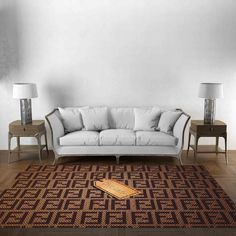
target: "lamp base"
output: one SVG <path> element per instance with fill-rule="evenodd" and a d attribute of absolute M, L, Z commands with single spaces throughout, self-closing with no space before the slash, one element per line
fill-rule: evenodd
<path fill-rule="evenodd" d="M 215 120 L 215 113 L 216 107 L 215 103 L 216 105 L 215 99 L 205 99 L 204 106 L 204 124 L 213 124 Z"/>
<path fill-rule="evenodd" d="M 32 122 L 32 114 L 31 103 L 31 99 L 20 99 L 21 116 L 21 124 L 25 125 L 27 124 L 31 124 Z"/>

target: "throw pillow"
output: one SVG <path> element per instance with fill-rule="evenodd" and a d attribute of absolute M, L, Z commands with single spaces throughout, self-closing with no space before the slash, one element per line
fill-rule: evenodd
<path fill-rule="evenodd" d="M 181 111 L 166 111 L 162 113 L 159 121 L 158 128 L 161 132 L 170 133 L 171 133 L 174 126 L 176 122 L 182 113 Z"/>
<path fill-rule="evenodd" d="M 93 108 L 87 108 L 81 109 L 81 111 L 83 122 L 85 129 L 85 130 L 96 131 L 104 130 L 109 128 L 108 117 L 108 112 L 107 107 L 95 107 Z"/>
<path fill-rule="evenodd" d="M 83 125 L 80 110 L 79 108 L 62 108 L 58 107 L 61 118 L 65 131 L 66 132 L 71 132 L 75 131 L 80 130 L 83 128 Z"/>
<path fill-rule="evenodd" d="M 136 131 L 140 130 L 147 131 L 154 131 L 157 126 L 159 119 L 159 118 L 161 114 L 161 110 L 157 107 L 152 107 L 154 108 L 134 108 L 135 120 L 134 130 Z"/>

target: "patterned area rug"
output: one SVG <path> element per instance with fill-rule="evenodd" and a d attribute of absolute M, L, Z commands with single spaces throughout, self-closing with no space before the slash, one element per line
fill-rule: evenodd
<path fill-rule="evenodd" d="M 127 227 L 132 228 L 158 228 L 165 227 L 180 228 L 203 228 L 236 227 L 236 206 L 217 183 L 202 166 L 167 166 L 163 165 L 157 166 L 135 165 L 68 165 L 48 166 L 31 165 L 23 172 L 19 173 L 13 186 L 2 193 L 0 199 L 0 227 L 21 227 L 25 228 L 48 227 L 113 228 Z M 141 194 L 126 200 L 117 200 L 107 195 L 103 192 L 93 187 L 93 181 L 103 178 L 116 179 L 141 191 Z"/>

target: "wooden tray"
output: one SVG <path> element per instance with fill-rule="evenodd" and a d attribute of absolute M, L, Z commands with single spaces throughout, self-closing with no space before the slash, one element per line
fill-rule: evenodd
<path fill-rule="evenodd" d="M 137 190 L 122 183 L 116 180 L 106 179 L 101 179 L 103 180 L 95 181 L 94 182 L 94 187 L 95 187 L 118 199 L 120 200 L 124 199 L 140 194 L 140 191 Z"/>

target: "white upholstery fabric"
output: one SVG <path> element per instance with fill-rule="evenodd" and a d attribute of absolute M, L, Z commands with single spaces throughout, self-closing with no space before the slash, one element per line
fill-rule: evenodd
<path fill-rule="evenodd" d="M 59 141 L 60 145 L 65 146 L 86 146 L 94 146 L 99 145 L 99 133 L 95 131 L 74 131 L 76 132 L 69 133 L 62 137 L 60 137 Z"/>
<path fill-rule="evenodd" d="M 184 128 L 190 118 L 186 114 L 182 113 L 178 120 L 176 122 L 173 129 L 173 135 L 178 138 L 178 142 L 177 146 L 182 149 L 184 144 Z"/>
<path fill-rule="evenodd" d="M 52 138 L 52 145 L 54 152 L 59 146 L 59 138 L 63 136 L 65 133 L 64 127 L 62 121 L 61 122 L 59 111 L 55 109 L 53 112 L 48 115 L 47 116 L 46 118 L 50 125 Z"/>
<path fill-rule="evenodd" d="M 123 129 L 108 129 L 110 130 L 105 130 L 100 133 L 100 145 L 107 146 L 120 146 L 122 145 L 127 146 L 131 146 L 135 145 L 135 132 L 131 131 L 133 130 Z"/>
<path fill-rule="evenodd" d="M 109 120 L 110 128 L 113 129 L 132 129 L 133 131 L 134 123 L 134 113 L 133 108 L 110 108 L 109 111 Z"/>
<path fill-rule="evenodd" d="M 173 136 L 166 133 L 161 132 L 157 131 L 137 131 L 136 134 L 136 145 L 139 146 L 174 146 L 177 144 L 178 140 L 177 138 Z"/>
<path fill-rule="evenodd" d="M 81 109 L 81 111 L 83 122 L 85 129 L 85 130 L 92 131 L 97 131 L 104 130 L 109 128 L 108 117 L 108 111 L 107 107 L 95 107 L 91 108 L 85 108 Z"/>
<path fill-rule="evenodd" d="M 73 156 L 71 155 L 80 156 L 85 156 L 96 155 L 94 156 L 103 155 L 110 155 L 108 156 L 118 155 L 123 156 L 128 155 L 132 155 L 136 156 L 139 155 L 146 156 L 144 155 L 157 156 L 177 156 L 180 150 L 175 146 L 61 146 L 56 150 L 59 155 L 64 156 Z"/>
<path fill-rule="evenodd" d="M 161 114 L 161 115 L 158 126 L 158 130 L 163 131 L 161 132 L 171 133 L 176 122 L 182 113 L 183 112 L 177 111 L 166 111 Z"/>
<path fill-rule="evenodd" d="M 76 108 L 62 108 L 58 107 L 60 115 L 60 116 L 62 120 L 63 125 L 66 132 L 71 132 L 75 131 L 80 130 L 83 128 L 83 125 L 80 110 L 81 109 L 74 107 Z"/>
<path fill-rule="evenodd" d="M 182 150 L 184 139 L 183 132 L 184 134 L 184 129 L 189 118 L 184 112 L 181 116 L 177 121 L 174 126 L 173 131 L 174 136 L 177 137 L 178 144 L 170 146 L 159 146 L 155 145 L 151 146 L 146 145 L 144 146 L 139 145 L 133 146 L 122 146 L 118 145 L 114 146 L 103 146 L 99 145 L 99 136 L 98 132 L 78 131 L 64 136 L 64 129 L 60 116 L 59 112 L 60 111 L 56 110 L 46 116 L 47 120 L 49 123 L 51 129 L 52 140 L 52 144 L 53 150 L 55 154 L 55 161 L 61 157 L 66 156 L 74 156 L 107 155 L 116 155 L 120 156 L 131 155 L 138 156 L 136 155 L 167 156 L 172 156 L 180 158 Z M 91 146 L 85 145 L 82 141 L 85 137 L 86 132 L 94 135 L 90 135 L 94 138 L 93 142 L 89 142 Z M 140 142 L 138 140 L 138 135 L 136 135 L 136 143 L 141 143 L 144 138 L 140 139 Z M 151 131 L 148 135 L 157 134 L 155 133 L 161 134 L 156 131 Z M 140 135 L 146 131 L 137 131 L 136 134 L 140 133 Z M 79 134 L 76 138 L 72 138 L 75 134 Z M 79 143 L 83 143 L 81 146 Z M 93 144 L 96 143 L 96 145 Z"/>
<path fill-rule="evenodd" d="M 152 107 L 154 108 L 134 108 L 135 123 L 134 128 L 135 131 L 141 130 L 146 131 L 152 131 L 156 129 L 158 124 L 159 118 L 161 114 L 161 110 L 157 107 Z"/>

